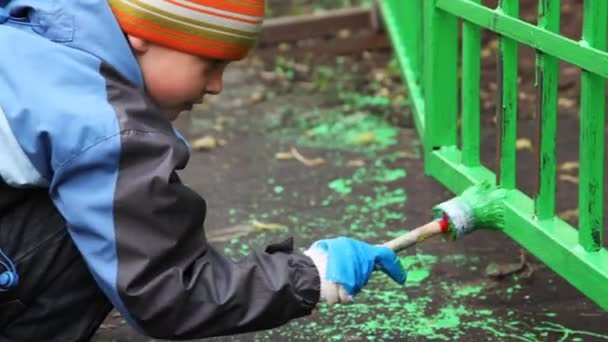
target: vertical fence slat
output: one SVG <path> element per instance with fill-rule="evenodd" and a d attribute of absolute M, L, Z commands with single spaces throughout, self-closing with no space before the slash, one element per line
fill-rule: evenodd
<path fill-rule="evenodd" d="M 582 69 L 580 121 L 581 125 L 580 140 L 579 211 L 579 241 L 586 251 L 596 251 L 602 248 L 603 242 L 602 232 L 603 216 L 603 181 L 605 109 L 605 81 L 602 77 Z M 606 51 L 608 3 L 604 0 L 584 0 L 583 27 L 583 43 L 604 51 Z"/>
<path fill-rule="evenodd" d="M 497 137 L 498 141 L 497 146 L 500 157 L 500 164 L 498 168 L 498 181 L 505 189 L 514 189 L 516 184 L 516 149 L 517 127 L 518 79 L 518 43 L 512 39 L 501 37 L 499 41 L 498 61 L 497 65 L 498 69 L 498 92 L 497 121 L 499 127 Z M 499 9 L 504 13 L 513 17 L 517 17 L 519 13 L 519 0 L 499 0 Z"/>
<path fill-rule="evenodd" d="M 402 34 L 405 39 L 405 43 L 408 51 L 410 52 L 409 59 L 412 68 L 418 81 L 421 77 L 422 63 L 422 16 L 413 14 L 418 13 L 422 13 L 422 3 L 418 0 L 412 1 L 393 1 L 390 5 L 394 7 L 394 11 L 400 13 L 407 15 L 407 20 L 397 27 L 402 30 Z"/>
<path fill-rule="evenodd" d="M 423 18 L 421 14 L 423 11 L 422 0 L 403 1 L 399 0 L 384 0 L 377 3 L 382 13 L 382 20 L 385 28 L 389 35 L 393 49 L 395 58 L 399 64 L 402 76 L 408 91 L 408 95 L 412 105 L 414 122 L 421 139 L 425 141 L 425 114 L 423 88 L 423 69 L 424 62 L 422 57 L 423 51 Z"/>
<path fill-rule="evenodd" d="M 424 82 L 426 119 L 425 130 L 425 151 L 427 155 L 434 150 L 443 146 L 454 146 L 457 142 L 457 103 L 458 97 L 457 60 L 458 41 L 457 18 L 435 7 L 435 0 L 424 1 L 425 50 L 424 69 Z M 426 169 L 428 173 L 428 164 L 425 164 Z"/>
<path fill-rule="evenodd" d="M 462 137 L 463 163 L 465 166 L 474 167 L 480 165 L 480 81 L 481 59 L 481 31 L 480 27 L 467 21 L 463 21 L 462 51 L 463 55 L 462 62 Z M 472 0 L 472 2 L 481 3 L 481 0 Z"/>
<path fill-rule="evenodd" d="M 559 60 L 555 57 L 537 51 L 537 82 L 538 86 L 537 99 L 537 143 L 539 147 L 537 156 L 539 177 L 536 201 L 536 215 L 540 220 L 552 218 L 555 213 L 556 167 L 556 142 L 558 94 Z M 560 25 L 560 0 L 539 0 L 539 27 L 551 32 L 559 33 Z"/>

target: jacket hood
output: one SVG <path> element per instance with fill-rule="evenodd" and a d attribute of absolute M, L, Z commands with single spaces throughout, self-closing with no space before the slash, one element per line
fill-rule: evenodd
<path fill-rule="evenodd" d="M 143 88 L 143 80 L 140 68 L 121 29 L 116 20 L 106 0 L 0 0 L 0 24 L 24 27 L 36 33 L 42 38 L 82 51 L 92 54 L 113 67 L 138 87 Z"/>

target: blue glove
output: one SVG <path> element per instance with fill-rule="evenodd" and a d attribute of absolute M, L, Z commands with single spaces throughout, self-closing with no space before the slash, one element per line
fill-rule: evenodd
<path fill-rule="evenodd" d="M 305 253 L 311 257 L 319 270 L 322 282 L 322 298 L 323 300 L 324 281 L 336 283 L 340 285 L 352 299 L 368 281 L 373 271 L 377 267 L 402 286 L 406 279 L 406 273 L 403 269 L 396 254 L 389 247 L 368 244 L 351 238 L 340 237 L 332 239 L 320 240 L 314 243 Z M 344 301 L 343 294 L 340 293 L 339 300 L 333 299 L 337 302 Z"/>

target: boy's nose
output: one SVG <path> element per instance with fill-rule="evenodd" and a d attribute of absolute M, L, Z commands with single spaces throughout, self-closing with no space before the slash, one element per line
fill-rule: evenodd
<path fill-rule="evenodd" d="M 206 86 L 206 93 L 216 95 L 221 93 L 223 89 L 223 73 L 219 73 L 219 75 L 214 75 L 208 82 Z"/>

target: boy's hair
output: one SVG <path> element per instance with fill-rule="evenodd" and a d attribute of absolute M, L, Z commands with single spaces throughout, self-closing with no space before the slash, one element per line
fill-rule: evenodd
<path fill-rule="evenodd" d="M 237 1 L 225 0 L 107 0 L 122 30 L 129 34 L 148 41 L 187 53 L 212 59 L 229 60 L 238 60 L 244 58 L 255 43 L 260 30 L 265 10 L 265 0 L 241 0 Z"/>

